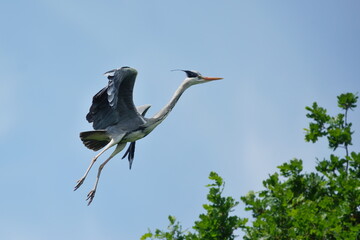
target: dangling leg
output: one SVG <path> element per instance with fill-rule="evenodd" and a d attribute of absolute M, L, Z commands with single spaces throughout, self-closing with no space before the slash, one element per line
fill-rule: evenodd
<path fill-rule="evenodd" d="M 101 154 L 102 154 L 107 150 L 113 146 L 115 145 L 114 140 L 111 140 L 104 148 L 104 149 L 93 158 L 90 164 L 83 177 L 77 181 L 77 185 L 75 186 L 74 191 L 76 191 L 83 183 L 89 172 L 93 165 Z"/>
<path fill-rule="evenodd" d="M 136 142 L 131 142 L 127 150 L 122 158 L 123 160 L 127 155 L 128 157 L 129 165 L 129 169 L 131 170 L 133 159 L 134 161 L 134 155 Z"/>
<path fill-rule="evenodd" d="M 86 200 L 89 200 L 88 205 L 90 205 L 93 200 L 94 197 L 96 192 L 97 187 L 101 173 L 102 170 L 105 165 L 117 154 L 121 151 L 123 150 L 126 145 L 126 143 L 121 143 L 123 144 L 118 144 L 115 150 L 110 156 L 107 160 L 106 160 L 99 166 L 98 173 L 94 187 L 89 193 Z"/>

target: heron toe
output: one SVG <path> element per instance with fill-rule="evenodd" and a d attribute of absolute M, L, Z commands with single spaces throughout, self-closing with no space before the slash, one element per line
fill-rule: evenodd
<path fill-rule="evenodd" d="M 77 185 L 74 187 L 74 191 L 76 191 L 83 183 L 85 179 L 86 178 L 81 178 L 81 179 L 77 181 Z"/>
<path fill-rule="evenodd" d="M 86 200 L 90 201 L 88 203 L 88 207 L 90 205 L 93 200 L 94 199 L 96 190 L 92 190 L 88 193 L 87 198 Z"/>

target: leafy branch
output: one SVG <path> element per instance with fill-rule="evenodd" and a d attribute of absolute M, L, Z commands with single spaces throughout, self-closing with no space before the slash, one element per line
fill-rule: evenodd
<path fill-rule="evenodd" d="M 208 203 L 202 205 L 206 212 L 199 215 L 199 220 L 195 222 L 192 231 L 184 230 L 175 217 L 169 216 L 170 223 L 166 231 L 156 229 L 154 233 L 150 231 L 142 236 L 141 240 L 152 239 L 181 240 L 231 240 L 236 239 L 235 230 L 240 229 L 245 233 L 244 239 L 342 239 L 360 239 L 360 153 L 349 152 L 349 147 L 352 143 L 352 123 L 348 121 L 349 110 L 356 108 L 358 96 L 351 93 L 338 95 L 338 105 L 342 112 L 334 116 L 328 115 L 326 110 L 314 102 L 312 107 L 306 107 L 308 118 L 312 120 L 306 130 L 305 141 L 314 143 L 323 137 L 327 138 L 329 146 L 334 152 L 340 147 L 345 148 L 345 156 L 338 156 L 331 154 L 329 158 L 317 162 L 316 172 L 303 173 L 303 161 L 299 159 L 293 159 L 279 166 L 279 171 L 272 174 L 263 182 L 264 190 L 257 192 L 251 191 L 245 196 L 241 197 L 242 202 L 245 203 L 245 210 L 252 212 L 253 221 L 246 227 L 247 219 L 231 215 L 232 210 L 240 203 L 231 197 L 223 197 L 223 192 L 225 184 L 222 178 L 214 172 L 210 172 L 209 179 L 213 182 L 205 187 L 210 188 L 207 197 Z"/>
<path fill-rule="evenodd" d="M 168 216 L 170 223 L 166 231 L 156 229 L 154 233 L 150 231 L 142 236 L 141 240 L 151 239 L 182 240 L 198 240 L 202 239 L 213 240 L 230 240 L 235 239 L 236 235 L 234 233 L 235 229 L 244 228 L 247 221 L 247 218 L 240 218 L 236 216 L 231 216 L 230 214 L 239 203 L 234 198 L 222 196 L 225 184 L 222 178 L 216 172 L 211 172 L 208 178 L 214 182 L 205 186 L 209 188 L 209 192 L 207 195 L 208 204 L 204 204 L 203 207 L 207 213 L 199 214 L 199 220 L 194 222 L 193 231 L 183 231 L 180 225 L 173 216 Z"/>
<path fill-rule="evenodd" d="M 305 129 L 306 133 L 305 138 L 306 141 L 316 143 L 320 137 L 327 136 L 329 147 L 335 151 L 339 146 L 345 148 L 345 160 L 346 166 L 345 171 L 348 172 L 349 160 L 349 151 L 348 146 L 352 144 L 352 137 L 353 131 L 351 131 L 352 123 L 348 123 L 348 110 L 353 110 L 357 106 L 356 104 L 358 96 L 352 93 L 346 93 L 338 96 L 338 107 L 345 111 L 344 112 L 332 117 L 328 115 L 326 109 L 319 107 L 315 101 L 311 107 L 305 107 L 310 113 L 306 114 L 307 117 L 314 120 L 314 122 L 311 122 L 308 129 Z"/>

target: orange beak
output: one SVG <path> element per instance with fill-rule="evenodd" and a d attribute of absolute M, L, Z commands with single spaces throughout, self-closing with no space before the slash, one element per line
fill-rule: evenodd
<path fill-rule="evenodd" d="M 220 80 L 224 78 L 210 77 L 203 77 L 201 78 L 207 81 Z"/>

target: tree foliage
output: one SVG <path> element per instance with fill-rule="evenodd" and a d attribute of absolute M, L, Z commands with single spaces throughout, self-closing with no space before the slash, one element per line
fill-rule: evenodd
<path fill-rule="evenodd" d="M 231 216 L 230 214 L 239 203 L 234 198 L 222 196 L 223 191 L 225 184 L 220 176 L 216 172 L 211 172 L 208 178 L 214 182 L 206 186 L 209 188 L 209 192 L 207 196 L 208 204 L 204 204 L 203 207 L 205 209 L 206 213 L 199 215 L 199 220 L 195 222 L 194 226 L 192 227 L 194 231 L 189 231 L 187 230 L 183 231 L 181 225 L 176 220 L 174 216 L 168 216 L 170 223 L 167 231 L 163 231 L 156 229 L 154 233 L 150 231 L 142 236 L 140 240 L 151 239 L 178 240 L 198 240 L 202 239 L 213 240 L 235 239 L 234 231 L 239 228 L 244 227 L 248 219 L 242 219 L 236 216 Z"/>
<path fill-rule="evenodd" d="M 169 217 L 170 223 L 167 231 L 158 230 L 143 235 L 142 239 L 190 240 L 197 239 L 210 240 L 214 239 L 229 240 L 235 238 L 234 231 L 240 228 L 245 234 L 244 239 L 360 239 L 360 153 L 350 152 L 349 148 L 352 144 L 352 137 L 354 133 L 352 129 L 352 123 L 348 123 L 348 112 L 356 107 L 358 96 L 351 93 L 338 95 L 338 106 L 341 112 L 334 116 L 328 115 L 326 110 L 314 102 L 312 107 L 305 107 L 308 112 L 306 116 L 311 120 L 308 127 L 305 131 L 305 141 L 315 143 L 321 138 L 326 137 L 330 149 L 335 152 L 328 157 L 317 162 L 316 171 L 308 173 L 303 171 L 302 159 L 293 159 L 279 166 L 279 171 L 272 174 L 263 182 L 264 190 L 257 192 L 251 191 L 240 199 L 245 203 L 245 210 L 252 212 L 253 220 L 249 225 L 245 226 L 247 219 L 229 215 L 238 202 L 234 198 L 221 196 L 225 185 L 222 178 L 212 171 L 209 177 L 214 183 L 208 185 L 209 191 L 207 198 L 210 204 L 203 204 L 206 214 L 201 214 L 193 227 L 193 232 L 183 231 L 180 223 L 176 221 L 174 217 Z M 336 150 L 339 154 L 335 155 Z"/>
<path fill-rule="evenodd" d="M 263 182 L 265 189 L 257 194 L 251 193 L 241 199 L 246 205 L 246 210 L 252 211 L 254 219 L 251 227 L 247 227 L 245 239 L 359 239 L 360 233 L 360 153 L 350 152 L 348 148 L 352 143 L 352 124 L 348 122 L 348 110 L 355 108 L 358 97 L 351 93 L 338 95 L 338 106 L 344 111 L 334 116 L 328 115 L 326 110 L 314 102 L 312 107 L 305 107 L 309 112 L 306 116 L 313 121 L 306 130 L 305 140 L 315 143 L 322 137 L 327 137 L 329 147 L 334 150 L 340 147 L 345 149 L 343 156 L 336 156 L 332 153 L 329 158 L 317 162 L 316 172 L 310 173 L 303 173 L 302 160 L 294 159 L 278 167 L 281 172 L 270 175 L 268 179 Z"/>

